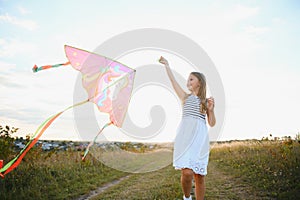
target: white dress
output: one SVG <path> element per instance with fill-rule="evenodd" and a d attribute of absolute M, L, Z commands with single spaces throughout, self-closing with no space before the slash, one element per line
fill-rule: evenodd
<path fill-rule="evenodd" d="M 189 95 L 186 100 L 183 106 L 183 110 L 182 119 L 177 130 L 177 134 L 174 142 L 173 165 L 175 169 L 179 169 L 188 168 L 193 170 L 195 174 L 207 175 L 207 168 L 209 157 L 209 139 L 207 127 L 206 122 L 205 115 L 200 113 L 200 100 L 197 96 Z"/>

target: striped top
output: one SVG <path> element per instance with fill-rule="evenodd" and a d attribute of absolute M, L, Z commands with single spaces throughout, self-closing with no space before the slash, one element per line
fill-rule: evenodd
<path fill-rule="evenodd" d="M 199 118 L 205 120 L 205 114 L 200 113 L 200 101 L 199 97 L 198 97 L 194 95 L 189 95 L 186 100 L 183 106 L 182 118 L 183 117 L 185 117 L 190 116 L 195 118 Z"/>

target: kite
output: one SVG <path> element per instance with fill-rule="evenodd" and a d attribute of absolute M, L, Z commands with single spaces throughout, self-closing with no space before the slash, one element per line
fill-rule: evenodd
<path fill-rule="evenodd" d="M 35 65 L 32 69 L 35 72 L 52 68 L 70 65 L 75 69 L 81 72 L 82 76 L 82 84 L 88 95 L 88 99 L 73 105 L 54 115 L 45 120 L 37 129 L 32 138 L 14 159 L 13 159 L 4 166 L 0 165 L 0 175 L 3 179 L 5 175 L 18 166 L 27 152 L 33 147 L 44 132 L 52 123 L 57 118 L 66 111 L 70 109 L 81 105 L 88 102 L 91 102 L 95 104 L 100 112 L 104 112 L 109 114 L 110 121 L 102 127 L 92 142 L 87 147 L 82 160 L 86 157 L 90 147 L 93 145 L 97 138 L 108 125 L 114 125 L 121 128 L 126 114 L 132 92 L 135 74 L 135 70 L 125 65 L 101 55 L 73 47 L 65 45 L 65 51 L 68 62 L 61 64 L 51 65 L 47 65 L 39 67 Z"/>

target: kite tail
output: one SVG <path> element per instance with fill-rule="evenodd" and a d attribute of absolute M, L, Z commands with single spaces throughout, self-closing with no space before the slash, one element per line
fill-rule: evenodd
<path fill-rule="evenodd" d="M 32 67 L 33 72 L 37 72 L 43 70 L 51 68 L 54 68 L 62 66 L 69 65 L 70 64 L 69 60 L 68 62 L 60 64 L 51 65 L 47 65 L 39 67 L 36 65 L 34 65 L 33 69 Z"/>
<path fill-rule="evenodd" d="M 102 132 L 105 128 L 114 123 L 112 122 L 108 122 L 110 123 L 107 123 L 103 126 L 95 137 L 93 141 L 90 142 L 86 149 L 84 154 L 82 158 L 82 162 L 84 160 L 89 151 L 89 149 L 96 141 L 98 137 Z"/>
<path fill-rule="evenodd" d="M 56 114 L 50 117 L 43 122 L 38 128 L 35 133 L 33 137 L 20 152 L 17 156 L 5 165 L 4 167 L 0 166 L 0 177 L 4 178 L 4 176 L 18 166 L 21 162 L 23 158 L 30 149 L 34 146 L 41 136 L 45 131 L 53 122 L 56 118 L 58 118 L 61 114 L 70 109 L 88 102 L 88 100 L 85 100 L 85 101 L 75 104 Z M 1 159 L 0 164 L 4 162 Z"/>

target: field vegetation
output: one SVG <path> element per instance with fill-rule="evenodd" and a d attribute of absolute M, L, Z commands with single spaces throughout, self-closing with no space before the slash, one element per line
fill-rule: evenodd
<path fill-rule="evenodd" d="M 79 199 L 83 196 L 88 197 L 91 191 L 104 188 L 98 195 L 93 195 L 93 199 L 182 199 L 182 193 L 180 185 L 180 171 L 174 170 L 171 164 L 151 172 L 143 173 L 129 173 L 108 167 L 101 162 L 99 158 L 89 155 L 84 162 L 80 161 L 84 151 L 72 148 L 65 150 L 54 149 L 46 152 L 40 145 L 35 147 L 27 153 L 22 162 L 17 168 L 0 180 L 0 199 Z M 299 134 L 294 138 L 289 137 L 279 138 L 268 137 L 261 140 L 233 141 L 212 143 L 206 183 L 207 187 L 205 199 L 300 199 L 300 141 Z M 19 152 L 14 143 L 18 139 L 11 136 L 19 129 L 6 126 L 0 126 L 0 158 L 7 162 Z M 118 146 L 123 150 L 149 155 L 153 152 L 159 151 L 159 145 L 153 145 L 149 146 L 140 144 L 125 143 Z M 165 154 L 164 160 L 171 159 L 172 154 Z M 121 181 L 108 187 L 104 186 L 117 180 Z M 134 159 L 129 162 L 134 165 Z"/>

